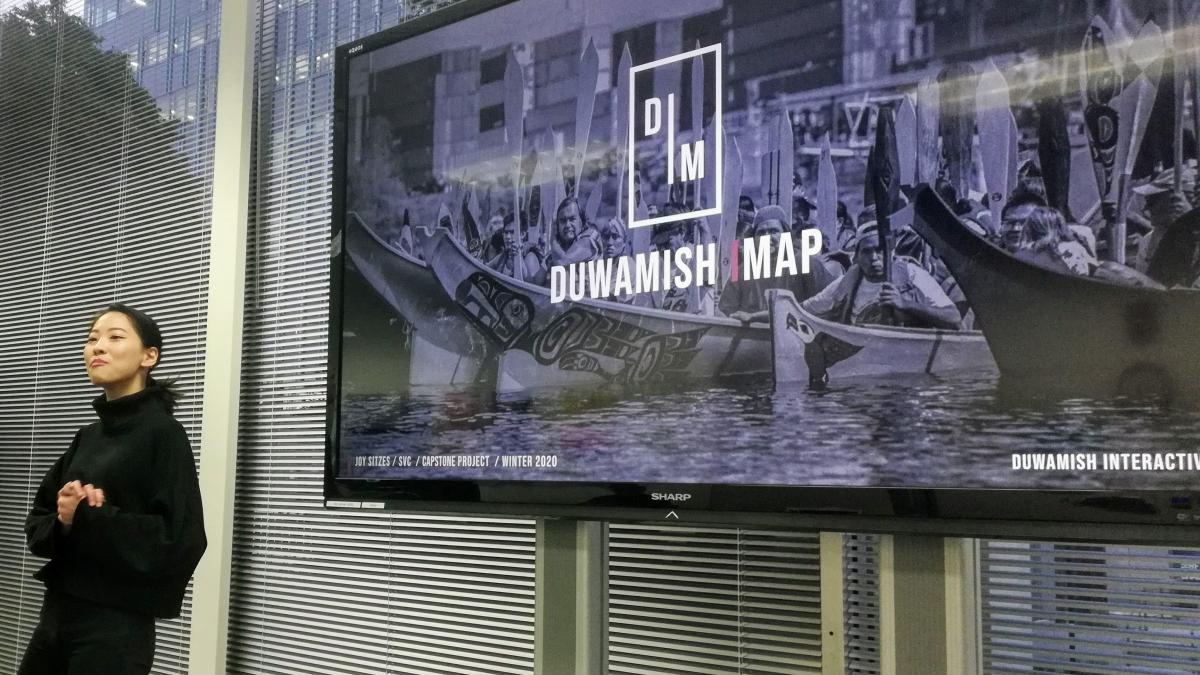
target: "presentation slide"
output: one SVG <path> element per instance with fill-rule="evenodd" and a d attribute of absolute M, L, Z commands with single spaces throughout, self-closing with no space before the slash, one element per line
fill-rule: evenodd
<path fill-rule="evenodd" d="M 334 476 L 339 479 L 544 481 L 809 486 L 1065 489 L 1184 489 L 1200 481 L 1200 215 L 1196 200 L 1196 146 L 1189 85 L 1176 86 L 1172 28 L 1146 3 L 1088 14 L 1089 3 L 945 4 L 738 0 L 522 0 L 348 56 L 341 125 L 344 203 L 334 261 L 344 272 L 331 306 L 341 322 Z"/>

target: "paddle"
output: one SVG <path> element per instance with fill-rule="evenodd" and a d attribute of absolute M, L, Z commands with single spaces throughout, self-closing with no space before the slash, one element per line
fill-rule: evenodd
<path fill-rule="evenodd" d="M 793 211 L 794 165 L 795 158 L 794 135 L 790 115 L 785 109 L 778 117 L 778 135 L 779 141 L 778 150 L 780 159 L 778 176 L 779 180 L 780 206 L 784 209 L 787 219 L 785 227 L 790 228 L 796 220 Z"/>
<path fill-rule="evenodd" d="M 1060 95 L 1050 94 L 1041 98 L 1036 104 L 1039 118 L 1037 152 L 1049 205 L 1059 210 L 1069 221 L 1073 220 L 1070 207 L 1069 196 L 1071 173 L 1071 150 L 1067 126 L 1067 115 Z"/>
<path fill-rule="evenodd" d="M 718 241 L 721 219 L 721 215 L 715 216 L 705 216 L 699 220 L 700 230 L 697 234 L 696 246 Z M 697 201 L 693 207 L 699 209 L 708 207 L 709 195 L 701 186 L 706 181 L 697 179 L 694 183 L 697 187 L 695 192 Z M 715 146 L 710 151 L 706 152 L 705 163 L 705 177 L 711 176 L 713 171 L 717 169 L 715 158 Z M 703 133 L 706 139 L 715 139 L 715 124 L 711 121 L 705 128 Z M 724 189 L 724 173 L 722 179 L 722 197 L 729 192 Z M 716 191 L 716 181 L 714 180 L 710 191 Z M 714 145 L 711 141 L 708 145 Z"/>
<path fill-rule="evenodd" d="M 1171 67 L 1172 119 L 1172 136 L 1171 140 L 1172 156 L 1172 165 L 1175 169 L 1173 191 L 1180 194 L 1182 186 L 1182 177 L 1184 166 L 1183 137 L 1185 85 L 1188 69 L 1178 55 L 1187 43 L 1180 37 L 1183 32 L 1177 33 L 1178 27 L 1175 2 L 1171 2 L 1169 7 L 1170 15 L 1169 31 L 1172 37 Z"/>
<path fill-rule="evenodd" d="M 549 221 L 549 237 L 551 250 L 558 249 L 560 254 L 567 252 L 562 250 L 558 241 L 558 230 L 557 219 L 559 206 L 571 195 L 568 191 L 563 171 L 563 157 L 565 150 L 556 137 L 555 157 L 550 168 L 552 173 L 553 203 L 550 209 L 551 217 Z"/>
<path fill-rule="evenodd" d="M 464 197 L 461 207 L 464 238 L 468 252 L 477 257 L 482 255 L 485 244 L 478 225 L 478 219 L 479 209 L 473 185 L 469 194 Z"/>
<path fill-rule="evenodd" d="M 899 166 L 899 180 L 901 185 L 908 186 L 916 186 L 918 171 L 917 164 L 918 148 L 918 122 L 916 110 L 909 96 L 904 96 L 897 111 L 895 120 Z M 828 147 L 828 133 L 822 147 L 822 164 Z M 819 196 L 818 205 L 822 203 Z"/>
<path fill-rule="evenodd" d="M 917 89 L 917 103 L 916 107 L 917 121 L 916 137 L 917 141 L 917 182 L 935 186 L 941 170 L 941 156 L 939 144 L 939 104 L 940 96 L 938 83 L 933 77 L 927 77 L 920 82 Z"/>
<path fill-rule="evenodd" d="M 870 207 L 875 205 L 876 203 L 872 178 L 875 173 L 875 148 L 873 144 L 868 150 L 865 172 L 866 179 L 863 185 L 863 201 L 864 207 Z"/>
<path fill-rule="evenodd" d="M 703 55 L 691 58 L 690 98 L 691 106 L 691 130 L 694 141 L 704 138 L 703 120 L 704 96 L 704 66 Z M 693 209 L 702 209 L 703 180 L 694 180 L 693 185 Z M 699 50 L 700 44 L 697 40 L 695 48 Z"/>
<path fill-rule="evenodd" d="M 602 185 L 597 184 L 590 192 L 584 205 L 584 212 L 587 222 L 596 224 L 601 204 L 602 191 Z"/>
<path fill-rule="evenodd" d="M 539 138 L 537 143 L 539 160 L 537 170 L 539 177 L 539 205 L 540 209 L 539 228 L 539 244 L 544 239 L 547 244 L 553 238 L 554 230 L 554 217 L 557 206 L 556 200 L 561 189 L 555 187 L 556 183 L 561 187 L 561 170 L 556 168 L 556 159 L 551 149 L 554 143 L 551 131 L 545 131 Z"/>
<path fill-rule="evenodd" d="M 899 200 L 898 159 L 897 145 L 891 108 L 880 106 L 877 117 L 875 142 L 872 152 L 872 161 L 871 172 L 868 177 L 876 209 L 876 219 L 884 268 L 884 278 L 889 283 L 892 278 L 892 268 L 889 242 L 890 236 L 890 216 Z M 894 324 L 894 314 L 889 308 L 885 308 L 884 319 L 886 323 Z"/>
<path fill-rule="evenodd" d="M 1122 89 L 1121 73 L 1117 66 L 1121 59 L 1109 44 L 1111 31 L 1103 18 L 1096 16 L 1092 21 L 1084 38 L 1081 52 L 1080 83 L 1085 103 L 1084 118 L 1103 215 L 1110 231 L 1110 257 L 1115 253 L 1111 243 L 1111 235 L 1116 226 L 1116 210 L 1113 178 L 1118 144 L 1118 114 L 1112 103 Z"/>
<path fill-rule="evenodd" d="M 1014 138 L 1015 122 L 1012 115 L 1007 81 L 990 58 L 978 80 L 975 99 L 976 121 L 979 138 L 979 146 L 987 188 L 988 204 L 993 223 L 1000 223 L 1003 205 L 1014 186 L 1011 182 L 1010 165 L 1015 166 Z"/>
<path fill-rule="evenodd" d="M 781 206 L 787 217 L 786 227 L 790 228 L 793 221 L 792 190 L 793 184 L 794 144 L 790 119 L 786 111 L 778 111 L 772 115 L 767 123 L 768 137 L 762 159 L 762 181 L 765 203 Z"/>
<path fill-rule="evenodd" d="M 1193 116 L 1193 139 L 1200 155 L 1200 81 L 1196 80 L 1200 72 L 1200 50 L 1188 48 L 1187 53 L 1191 56 L 1190 60 L 1185 60 L 1187 72 L 1186 80 L 1190 85 L 1190 94 Z M 1186 44 L 1193 45 L 1200 36 L 1196 27 L 1200 17 L 1200 2 L 1190 2 L 1185 11 L 1187 30 Z M 1188 195 L 1195 203 L 1200 202 L 1200 182 L 1198 182 L 1194 195 Z"/>
<path fill-rule="evenodd" d="M 513 218 L 519 220 L 521 211 L 521 176 L 525 85 L 523 72 L 514 50 L 508 49 L 506 68 L 504 79 L 505 95 L 504 101 L 506 148 L 509 158 L 512 163 Z"/>
<path fill-rule="evenodd" d="M 543 204 L 544 200 L 541 193 L 541 185 L 533 182 L 533 177 L 531 181 L 532 186 L 529 190 L 529 205 L 527 214 L 528 218 L 528 230 L 525 236 L 526 243 L 531 243 L 536 244 L 540 242 L 542 230 L 542 216 L 544 209 Z"/>
<path fill-rule="evenodd" d="M 575 116 L 574 159 L 575 166 L 573 194 L 578 197 L 582 196 L 581 185 L 594 109 L 599 63 L 597 51 L 591 38 L 589 38 L 580 60 L 577 84 L 576 112 Z"/>
<path fill-rule="evenodd" d="M 650 251 L 652 240 L 652 228 L 648 226 L 631 229 L 631 246 L 634 253 Z M 649 213 L 640 181 L 635 181 L 634 185 L 636 190 L 634 215 L 637 220 L 644 220 L 649 218 Z"/>
<path fill-rule="evenodd" d="M 1015 188 L 1018 178 L 1018 168 L 1019 139 L 1020 135 L 1015 116 L 1010 109 L 1008 117 L 1009 133 L 1008 132 L 1009 150 L 1007 157 L 1008 163 L 1007 168 L 1008 188 L 1009 194 Z"/>
<path fill-rule="evenodd" d="M 616 205 L 618 214 L 622 214 L 624 222 L 631 223 L 633 215 L 627 207 L 626 200 L 632 191 L 627 191 L 627 183 L 630 177 L 628 173 L 627 160 L 630 139 L 629 132 L 629 116 L 628 111 L 630 99 L 629 84 L 629 72 L 631 68 L 631 55 L 628 43 L 625 42 L 618 65 L 617 78 L 612 115 L 615 121 L 615 128 L 612 139 L 618 168 L 617 195 Z"/>
<path fill-rule="evenodd" d="M 1154 97 L 1141 146 L 1135 154 L 1136 158 L 1131 175 L 1132 179 L 1153 177 L 1157 171 L 1182 164 L 1182 137 L 1179 133 L 1182 126 L 1182 96 L 1178 91 L 1183 79 L 1177 76 L 1176 70 L 1178 66 L 1173 52 L 1163 38 L 1164 51 Z M 1180 172 L 1176 171 L 1176 179 L 1180 178 Z"/>
<path fill-rule="evenodd" d="M 481 222 L 489 222 L 492 215 L 493 215 L 492 198 L 492 184 L 490 181 L 487 185 L 481 204 Z"/>
<path fill-rule="evenodd" d="M 827 131 L 823 138 L 817 176 L 817 225 L 825 241 L 829 243 L 829 250 L 834 250 L 838 228 L 837 218 L 838 186 L 836 173 L 831 156 L 830 136 Z M 914 156 L 910 158 L 910 181 L 915 175 L 915 146 Z M 915 123 L 915 113 L 912 121 Z"/>
<path fill-rule="evenodd" d="M 966 198 L 970 193 L 972 170 L 972 148 L 974 139 L 976 76 L 974 69 L 967 63 L 958 63 L 945 67 L 938 76 L 940 136 L 949 179 L 959 198 Z"/>
<path fill-rule="evenodd" d="M 732 268 L 733 243 L 737 235 L 743 169 L 741 153 L 736 138 L 727 134 L 725 142 L 725 158 L 724 165 L 721 226 L 718 235 L 718 249 L 720 258 L 719 275 L 719 289 L 723 290 L 731 278 Z"/>
<path fill-rule="evenodd" d="M 1130 64 L 1140 71 L 1118 96 L 1118 115 L 1122 122 L 1119 129 L 1115 166 L 1118 172 L 1116 184 L 1117 215 L 1115 225 L 1110 234 L 1110 253 L 1113 260 L 1120 264 L 1125 264 L 1126 232 L 1126 218 L 1129 207 L 1130 184 L 1139 150 L 1146 131 L 1157 90 L 1157 85 L 1162 69 L 1165 46 L 1161 32 L 1153 22 L 1146 22 L 1131 43 L 1128 53 Z"/>

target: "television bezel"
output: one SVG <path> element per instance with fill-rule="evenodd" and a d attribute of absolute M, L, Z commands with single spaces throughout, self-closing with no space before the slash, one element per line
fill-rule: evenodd
<path fill-rule="evenodd" d="M 334 60 L 333 145 L 327 422 L 324 465 L 324 495 L 326 508 L 446 513 L 483 516 L 547 517 L 664 524 L 784 528 L 945 536 L 1044 539 L 1073 541 L 1195 545 L 1200 538 L 1200 490 L 1152 489 L 1090 490 L 1058 490 L 1024 488 L 730 485 L 726 484 L 625 483 L 519 480 L 386 480 L 338 477 L 335 471 L 339 454 L 343 310 L 342 296 L 346 258 L 342 244 L 346 205 L 348 72 L 351 59 L 521 0 L 463 0 L 444 8 L 337 47 Z M 690 495 L 687 500 L 669 500 L 669 496 Z"/>

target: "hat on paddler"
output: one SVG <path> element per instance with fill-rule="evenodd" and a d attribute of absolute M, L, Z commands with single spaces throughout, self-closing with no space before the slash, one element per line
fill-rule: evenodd
<path fill-rule="evenodd" d="M 771 220 L 775 220 L 779 222 L 782 229 L 789 229 L 791 224 L 787 222 L 787 215 L 783 208 L 777 205 L 771 204 L 762 207 L 756 212 L 753 223 L 753 230 L 756 231 L 763 224 Z"/>
<path fill-rule="evenodd" d="M 623 237 L 625 236 L 628 230 L 621 218 L 618 216 L 614 216 L 601 222 L 597 228 L 600 234 L 603 235 L 612 230 L 614 230 Z"/>
<path fill-rule="evenodd" d="M 860 244 L 873 237 L 878 241 L 880 233 L 877 222 L 872 215 L 870 219 L 863 222 L 857 227 L 853 241 L 853 250 L 857 253 Z"/>
<path fill-rule="evenodd" d="M 1174 190 L 1175 174 L 1175 168 L 1169 168 L 1160 172 L 1150 181 L 1132 188 L 1133 192 L 1143 196 L 1147 196 L 1169 192 Z M 1181 182 L 1181 190 L 1188 194 L 1194 192 L 1196 179 L 1196 169 L 1191 166 L 1185 166 L 1182 173 Z"/>
<path fill-rule="evenodd" d="M 651 238 L 652 245 L 660 248 L 668 245 L 671 235 L 680 231 L 687 232 L 690 225 L 690 220 L 681 219 L 657 224 L 653 226 Z M 663 207 L 660 216 L 674 216 L 686 212 L 686 207 L 676 202 L 670 202 Z"/>

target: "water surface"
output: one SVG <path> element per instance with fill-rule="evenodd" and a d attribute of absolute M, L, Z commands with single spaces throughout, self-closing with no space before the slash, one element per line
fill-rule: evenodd
<path fill-rule="evenodd" d="M 1193 471 L 1017 471 L 1012 469 L 1012 453 L 1200 452 L 1200 411 L 1195 404 L 1167 406 L 1153 401 L 1075 398 L 1057 399 L 1002 389 L 993 375 L 951 379 L 913 378 L 835 383 L 822 392 L 800 387 L 777 391 L 769 384 L 716 387 L 683 392 L 544 391 L 527 398 L 498 399 L 491 391 L 447 390 L 416 391 L 397 396 L 347 395 L 342 413 L 344 475 L 359 477 L 525 479 L 612 482 L 735 483 L 794 485 L 1069 488 L 1198 488 L 1200 475 Z M 354 466 L 356 456 L 405 456 L 416 464 L 420 455 L 487 455 L 488 467 Z M 557 466 L 496 467 L 504 455 L 554 456 Z"/>

